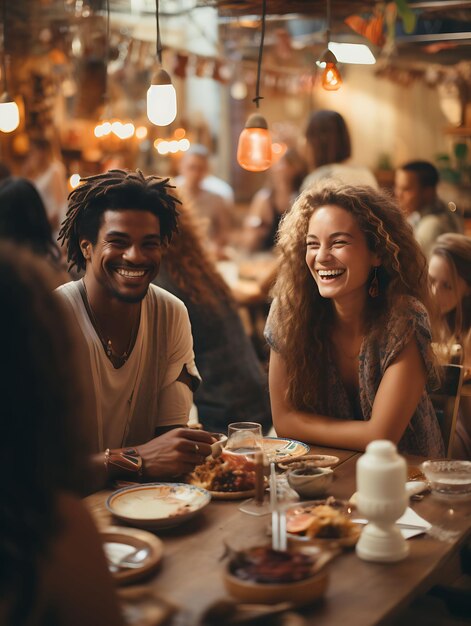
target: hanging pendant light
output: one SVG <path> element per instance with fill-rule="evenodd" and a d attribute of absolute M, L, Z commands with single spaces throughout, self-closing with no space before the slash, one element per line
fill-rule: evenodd
<path fill-rule="evenodd" d="M 20 121 L 20 117 L 18 105 L 8 93 L 7 76 L 7 57 L 6 34 L 7 30 L 6 25 L 7 17 L 6 0 L 3 0 L 2 6 L 3 20 L 2 30 L 3 40 L 3 64 L 2 68 L 4 92 L 0 99 L 0 132 L 9 133 L 15 130 L 19 125 Z"/>
<path fill-rule="evenodd" d="M 272 142 L 267 123 L 264 117 L 258 114 L 253 114 L 248 119 L 239 139 L 237 155 L 238 163 L 245 169 L 249 171 L 258 172 L 264 171 L 269 168 L 272 162 Z"/>
<path fill-rule="evenodd" d="M 272 144 L 267 122 L 265 118 L 259 114 L 252 114 L 248 119 L 243 130 L 240 135 L 238 144 L 237 155 L 237 160 L 240 166 L 248 171 L 259 172 L 267 170 L 272 165 Z M 261 38 L 259 52 L 257 74 L 256 95 L 253 100 L 259 108 L 259 101 L 263 98 L 259 95 L 260 87 L 261 68 L 265 30 L 266 6 L 266 0 L 263 0 Z"/>
<path fill-rule="evenodd" d="M 337 66 L 337 60 L 335 56 L 331 51 L 327 49 L 319 60 L 319 62 L 325 64 L 325 68 L 323 72 L 321 82 L 322 82 L 322 86 L 325 90 L 332 91 L 338 90 L 342 84 L 342 80 L 340 72 Z"/>
<path fill-rule="evenodd" d="M 165 126 L 170 124 L 176 117 L 177 111 L 176 92 L 169 75 L 162 67 L 162 47 L 160 35 L 159 14 L 159 0 L 156 0 L 156 28 L 157 32 L 156 53 L 159 62 L 160 68 L 152 77 L 151 84 L 147 92 L 147 115 L 150 122 L 158 126 Z"/>
<path fill-rule="evenodd" d="M 326 20 L 327 26 L 325 34 L 326 42 L 326 47 L 322 54 L 317 62 L 317 65 L 324 68 L 321 81 L 322 87 L 328 91 L 336 91 L 342 86 L 342 78 L 338 66 L 337 59 L 331 50 L 329 50 L 331 22 L 331 13 L 330 0 L 327 0 L 326 13 Z"/>

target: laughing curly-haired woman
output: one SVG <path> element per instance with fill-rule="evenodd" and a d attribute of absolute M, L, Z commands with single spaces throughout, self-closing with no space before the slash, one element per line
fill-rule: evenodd
<path fill-rule="evenodd" d="M 275 287 L 275 299 L 265 333 L 271 347 L 270 372 L 270 390 L 273 419 L 277 433 L 320 445 L 361 450 L 373 439 L 389 439 L 396 443 L 402 452 L 431 456 L 443 454 L 443 443 L 435 414 L 425 387 L 436 382 L 435 362 L 431 348 L 431 333 L 426 308 L 429 299 L 426 261 L 400 211 L 387 195 L 371 188 L 330 185 L 307 190 L 300 196 L 282 222 L 279 233 L 280 270 Z"/>

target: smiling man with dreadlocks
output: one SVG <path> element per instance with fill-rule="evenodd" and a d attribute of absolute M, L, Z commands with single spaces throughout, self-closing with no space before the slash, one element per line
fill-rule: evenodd
<path fill-rule="evenodd" d="M 144 175 L 139 171 L 112 170 L 106 173 L 82 179 L 81 184 L 70 194 L 68 211 L 58 238 L 66 245 L 69 265 L 85 272 L 84 279 L 60 286 L 57 292 L 72 309 L 88 360 L 89 389 L 96 402 L 96 431 L 89 435 L 94 438 L 97 465 L 106 468 L 109 478 L 139 476 L 150 479 L 187 473 L 210 453 L 211 436 L 207 432 L 185 429 L 192 400 L 192 391 L 200 381 L 194 362 L 193 345 L 188 315 L 183 303 L 167 292 L 151 284 L 159 270 L 163 249 L 177 230 L 177 203 L 167 179 Z"/>

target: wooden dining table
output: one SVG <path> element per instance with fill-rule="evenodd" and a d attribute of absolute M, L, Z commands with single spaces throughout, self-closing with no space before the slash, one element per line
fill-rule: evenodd
<path fill-rule="evenodd" d="M 426 534 L 409 539 L 410 553 L 405 560 L 395 563 L 377 563 L 362 561 L 353 550 L 343 552 L 329 564 L 329 585 L 323 600 L 301 609 L 308 623 L 318 626 L 337 626 L 346 622 L 351 626 L 364 626 L 384 624 L 417 596 L 435 584 L 449 582 L 459 575 L 459 552 L 464 543 L 471 535 L 471 499 L 447 498 L 428 493 L 419 501 L 410 503 L 411 508 L 433 525 Z M 213 501 L 196 516 L 182 525 L 171 529 L 155 531 L 164 544 L 164 556 L 159 570 L 145 581 L 146 585 L 184 611 L 186 615 L 185 624 L 198 624 L 201 614 L 214 602 L 227 596 L 223 581 L 225 545 L 240 548 L 267 543 L 270 516 L 255 517 L 239 511 L 240 501 Z M 336 498 L 348 500 L 355 491 L 355 467 L 360 454 L 353 451 L 313 447 L 311 453 L 338 455 L 340 462 L 335 468 L 334 481 L 329 493 Z M 110 491 L 100 491 L 86 498 L 86 502 L 100 528 L 116 522 L 107 511 L 105 503 Z M 406 457 L 410 466 L 417 467 L 423 459 L 416 457 Z"/>

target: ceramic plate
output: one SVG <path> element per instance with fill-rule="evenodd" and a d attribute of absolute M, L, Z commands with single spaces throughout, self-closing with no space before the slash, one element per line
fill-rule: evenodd
<path fill-rule="evenodd" d="M 296 504 L 286 509 L 287 525 L 288 530 L 287 536 L 290 541 L 299 542 L 303 542 L 330 549 L 334 549 L 338 547 L 347 548 L 355 545 L 362 531 L 362 527 L 359 523 L 349 527 L 348 534 L 342 537 L 334 537 L 330 538 L 324 537 L 309 536 L 288 531 L 296 519 L 302 527 L 305 521 L 309 523 L 310 509 L 317 506 L 327 504 L 344 515 L 348 520 L 351 517 L 348 505 L 349 504 L 331 497 L 326 500 L 318 500 Z"/>
<path fill-rule="evenodd" d="M 161 561 L 163 550 L 163 544 L 156 536 L 143 530 L 113 526 L 104 529 L 100 534 L 103 544 L 103 548 L 111 569 L 113 577 L 118 583 L 138 580 L 155 570 Z M 134 568 L 116 567 L 120 560 L 139 549 L 147 549 L 148 553 L 143 560 L 139 562 L 139 567 Z"/>
<path fill-rule="evenodd" d="M 306 444 L 296 440 L 270 437 L 265 437 L 263 440 L 263 448 L 268 458 L 269 462 L 278 462 L 287 458 L 297 457 L 305 455 L 310 451 L 310 447 Z"/>
<path fill-rule="evenodd" d="M 209 492 L 196 486 L 180 483 L 151 483 L 143 485 L 128 487 L 118 490 L 109 497 L 106 503 L 108 510 L 116 517 L 134 526 L 153 529 L 173 527 L 191 518 L 210 502 L 211 496 Z"/>

